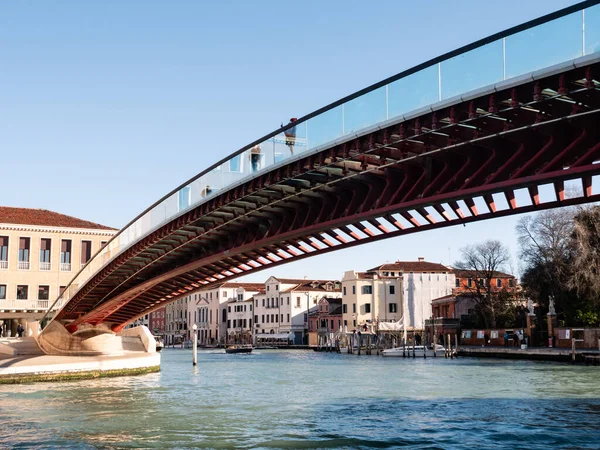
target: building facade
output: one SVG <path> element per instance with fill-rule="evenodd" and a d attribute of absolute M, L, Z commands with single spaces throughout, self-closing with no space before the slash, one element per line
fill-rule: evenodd
<path fill-rule="evenodd" d="M 14 337 L 19 322 L 25 326 L 27 321 L 40 320 L 70 281 L 101 247 L 105 245 L 119 231 L 113 228 L 47 210 L 22 208 L 0 207 L 0 320 Z"/>
<path fill-rule="evenodd" d="M 254 344 L 259 345 L 261 340 L 279 340 L 283 343 L 288 343 L 296 345 L 308 345 L 308 312 L 317 305 L 317 301 L 325 295 L 334 298 L 341 298 L 341 287 L 339 281 L 331 280 L 313 280 L 270 277 L 264 284 L 264 293 L 254 295 Z"/>
<path fill-rule="evenodd" d="M 314 346 L 322 346 L 331 345 L 334 341 L 334 337 L 338 332 L 343 331 L 342 318 L 342 298 L 323 297 L 317 302 L 317 307 L 312 310 L 309 315 L 309 345 Z"/>
<path fill-rule="evenodd" d="M 421 257 L 417 261 L 398 261 L 394 263 L 381 265 L 364 272 L 346 271 L 342 280 L 342 314 L 343 325 L 348 330 L 372 328 L 373 324 L 381 322 L 395 322 L 401 319 L 409 330 L 424 330 L 425 320 L 432 316 L 432 300 L 451 293 L 456 281 L 451 269 L 440 264 L 425 261 Z"/>

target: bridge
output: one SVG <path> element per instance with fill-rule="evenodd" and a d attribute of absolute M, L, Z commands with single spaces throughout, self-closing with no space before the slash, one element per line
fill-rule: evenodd
<path fill-rule="evenodd" d="M 70 333 L 93 326 L 120 332 L 127 323 L 197 289 L 280 264 L 396 236 L 509 215 L 600 200 L 596 177 L 600 172 L 599 114 L 600 110 L 600 6 L 598 0 L 584 2 L 501 32 L 412 68 L 325 107 L 279 129 L 233 153 L 166 195 L 123 228 L 75 277 L 54 304 L 52 321 L 62 323 Z M 565 183 L 578 182 L 582 195 L 565 196 Z"/>

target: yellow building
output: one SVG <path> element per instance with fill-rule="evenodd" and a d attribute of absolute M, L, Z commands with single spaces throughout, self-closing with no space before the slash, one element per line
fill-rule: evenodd
<path fill-rule="evenodd" d="M 117 233 L 116 229 L 47 210 L 7 207 L 0 207 L 0 326 L 4 336 L 16 336 L 18 323 L 24 325 L 28 321 L 41 319 L 61 291 L 93 255 Z"/>

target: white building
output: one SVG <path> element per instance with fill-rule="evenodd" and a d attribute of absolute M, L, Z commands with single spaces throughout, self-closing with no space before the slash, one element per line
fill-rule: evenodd
<path fill-rule="evenodd" d="M 230 328 L 233 324 L 232 319 L 237 321 L 237 316 L 231 317 L 230 306 L 231 302 L 249 300 L 254 295 L 264 290 L 264 285 L 257 283 L 242 283 L 226 282 L 212 287 L 195 291 L 186 297 L 186 322 L 185 327 L 187 340 L 192 338 L 191 332 L 193 324 L 197 325 L 198 341 L 200 345 L 212 345 L 228 343 L 228 320 Z M 252 327 L 247 327 L 248 335 Z"/>
<path fill-rule="evenodd" d="M 452 293 L 452 289 L 455 284 L 455 277 L 451 269 L 440 264 L 427 262 L 422 257 L 417 261 L 400 261 L 390 264 L 384 264 L 364 272 L 346 271 L 342 279 L 343 307 L 342 305 L 343 323 L 349 330 L 378 321 L 396 321 L 402 319 L 406 321 L 407 329 L 423 329 L 425 319 L 429 319 L 432 314 L 432 300 Z"/>
<path fill-rule="evenodd" d="M 265 282 L 264 293 L 254 295 L 254 343 L 265 338 L 287 340 L 296 345 L 306 344 L 308 336 L 307 311 L 316 306 L 319 299 L 326 295 L 333 298 L 341 298 L 341 287 L 339 281 L 325 280 L 290 279 L 271 277 Z"/>

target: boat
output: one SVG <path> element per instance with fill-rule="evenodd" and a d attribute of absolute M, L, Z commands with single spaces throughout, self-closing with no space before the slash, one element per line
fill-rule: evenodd
<path fill-rule="evenodd" d="M 404 356 L 408 357 L 413 355 L 413 346 L 407 346 L 405 347 L 398 347 L 387 349 L 382 351 L 382 356 L 393 357 L 400 357 Z M 432 355 L 433 353 L 433 348 L 420 345 L 416 345 L 414 348 L 414 356 L 423 356 L 425 352 Z M 436 343 L 436 352 L 444 354 L 445 348 L 441 345 Z"/>
<path fill-rule="evenodd" d="M 225 351 L 227 354 L 244 353 L 251 353 L 253 349 L 252 346 L 246 345 L 231 345 L 227 347 L 226 347 Z"/>
<path fill-rule="evenodd" d="M 159 352 L 164 348 L 164 343 L 161 336 L 158 336 L 156 335 L 152 337 L 154 337 L 156 342 L 156 351 Z"/>

